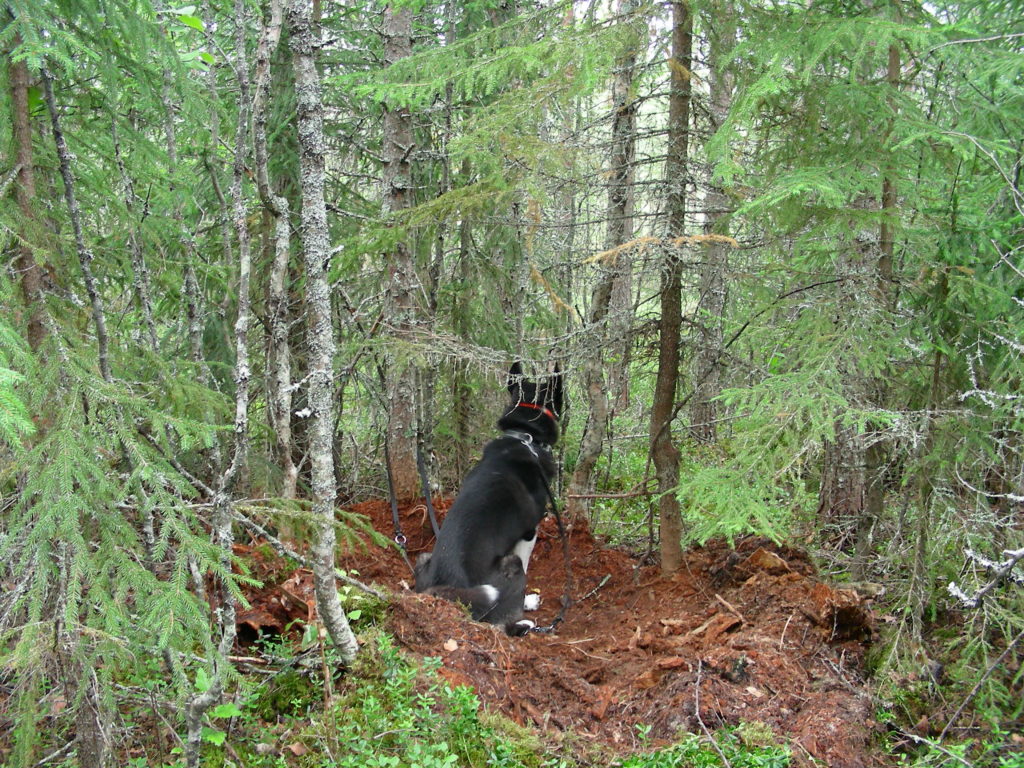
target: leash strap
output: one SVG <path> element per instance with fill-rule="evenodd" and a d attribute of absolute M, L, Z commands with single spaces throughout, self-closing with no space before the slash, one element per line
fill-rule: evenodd
<path fill-rule="evenodd" d="M 386 473 L 393 524 L 395 533 L 393 539 L 411 573 L 416 573 L 407 553 L 407 538 L 402 531 L 399 514 L 397 497 L 394 484 L 390 454 L 386 438 L 384 444 L 384 450 Z"/>
<path fill-rule="evenodd" d="M 426 464 L 423 448 L 423 433 L 419 425 L 417 425 L 417 439 L 416 443 L 417 457 L 417 464 L 424 496 L 425 505 L 427 510 L 433 532 L 436 539 L 439 535 L 439 527 L 432 501 Z"/>
<path fill-rule="evenodd" d="M 572 596 L 574 589 L 574 582 L 572 574 L 569 540 L 562 520 L 556 499 L 551 489 L 546 476 L 541 471 L 541 478 L 550 502 L 551 510 L 555 517 L 562 545 L 564 565 L 566 576 L 566 584 L 564 593 L 560 600 L 561 606 L 559 613 L 549 625 L 542 627 L 534 627 L 530 631 L 542 634 L 549 634 L 554 632 L 559 624 L 563 622 L 568 610 L 574 603 Z"/>

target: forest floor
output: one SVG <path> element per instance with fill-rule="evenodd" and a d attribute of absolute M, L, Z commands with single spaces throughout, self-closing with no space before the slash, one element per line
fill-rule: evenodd
<path fill-rule="evenodd" d="M 459 606 L 409 591 L 412 576 L 397 549 L 372 546 L 340 556 L 340 567 L 357 572 L 362 581 L 387 587 L 397 595 L 387 614 L 387 629 L 409 654 L 441 658 L 440 674 L 452 683 L 471 686 L 485 705 L 555 741 L 573 739 L 619 755 L 672 740 L 680 731 L 709 732 L 723 726 L 761 723 L 789 741 L 796 765 L 809 765 L 815 759 L 835 768 L 875 765 L 884 761 L 872 745 L 879 727 L 873 720 L 873 705 L 864 683 L 864 657 L 873 632 L 871 607 L 855 592 L 822 583 L 806 554 L 759 539 L 741 540 L 733 549 L 720 542 L 686 552 L 682 568 L 669 579 L 625 552 L 605 547 L 580 523 L 570 533 L 574 603 L 555 632 L 510 639 L 498 628 L 470 621 Z M 529 569 L 527 589 L 541 593 L 542 608 L 530 617 L 543 626 L 557 616 L 566 582 L 563 551 L 553 519 L 543 523 Z M 252 629 L 273 624 L 270 606 L 291 606 L 297 617 L 313 606 L 311 573 L 299 570 L 287 581 L 250 596 L 252 609 L 238 618 Z M 411 560 L 434 545 L 423 505 L 401 509 L 401 523 Z M 394 530 L 388 503 L 376 500 L 351 508 L 368 517 L 376 530 L 390 538 Z"/>

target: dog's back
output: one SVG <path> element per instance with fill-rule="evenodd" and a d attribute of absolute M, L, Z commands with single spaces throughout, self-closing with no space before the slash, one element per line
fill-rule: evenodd
<path fill-rule="evenodd" d="M 481 461 L 470 471 L 457 498 L 444 519 L 433 554 L 422 556 L 416 566 L 416 589 L 469 604 L 474 619 L 505 625 L 510 633 L 519 635 L 528 563 L 538 525 L 546 513 L 550 482 L 556 471 L 549 446 L 558 438 L 557 412 L 561 407 L 561 379 L 557 374 L 549 385 L 537 385 L 524 380 L 517 363 L 510 373 L 509 391 L 513 400 L 497 424 L 505 434 L 487 444 Z"/>

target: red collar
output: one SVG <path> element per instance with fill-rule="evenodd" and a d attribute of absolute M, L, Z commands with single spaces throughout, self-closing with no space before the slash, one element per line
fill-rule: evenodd
<path fill-rule="evenodd" d="M 525 401 L 520 401 L 513 407 L 525 407 L 540 411 L 544 414 L 548 416 L 551 420 L 557 424 L 557 417 L 553 411 L 545 406 L 536 403 Z"/>

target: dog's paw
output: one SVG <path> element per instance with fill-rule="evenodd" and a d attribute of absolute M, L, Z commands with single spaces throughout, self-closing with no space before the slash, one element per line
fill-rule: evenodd
<path fill-rule="evenodd" d="M 486 601 L 491 605 L 496 603 L 500 595 L 499 590 L 495 587 L 488 584 L 484 584 L 479 588 Z"/>
<path fill-rule="evenodd" d="M 541 596 L 537 593 L 530 593 L 524 596 L 524 611 L 535 611 L 539 609 L 541 602 Z"/>
<path fill-rule="evenodd" d="M 519 637 L 523 636 L 530 632 L 536 625 L 533 621 L 527 619 L 523 619 L 516 622 L 508 624 L 506 627 L 506 631 L 508 635 Z"/>

